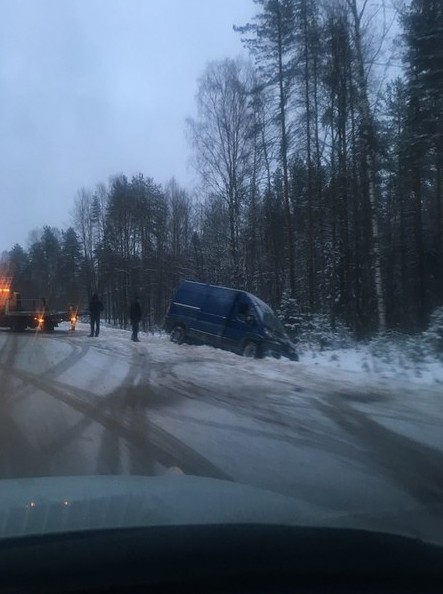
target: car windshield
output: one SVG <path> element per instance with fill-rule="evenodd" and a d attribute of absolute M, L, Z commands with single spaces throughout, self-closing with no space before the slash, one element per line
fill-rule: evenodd
<path fill-rule="evenodd" d="M 149 520 L 151 505 L 158 522 L 210 521 L 217 511 L 227 523 L 250 521 L 348 526 L 406 534 L 433 541 L 443 538 L 443 1 L 428 0 L 0 0 L 0 538 L 18 532 L 60 530 Z M 278 498 L 267 505 L 262 492 Z"/>

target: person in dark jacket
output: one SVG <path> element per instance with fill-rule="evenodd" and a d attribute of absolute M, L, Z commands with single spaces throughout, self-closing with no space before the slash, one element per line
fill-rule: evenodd
<path fill-rule="evenodd" d="M 100 329 L 100 315 L 104 308 L 104 307 L 96 292 L 92 297 L 89 305 L 91 330 L 90 337 L 98 337 Z"/>
<path fill-rule="evenodd" d="M 137 296 L 135 296 L 130 306 L 130 319 L 132 327 L 132 333 L 131 340 L 136 341 L 134 342 L 139 342 L 138 334 L 139 330 L 139 324 L 141 320 L 142 315 L 141 308 L 139 300 Z"/>

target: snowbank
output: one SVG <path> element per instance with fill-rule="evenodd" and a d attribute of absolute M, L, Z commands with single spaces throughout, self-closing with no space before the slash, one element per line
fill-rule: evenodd
<path fill-rule="evenodd" d="M 312 387 L 313 383 L 323 388 L 328 384 L 332 390 L 361 389 L 398 393 L 415 392 L 421 387 L 443 396 L 443 362 L 428 354 L 416 360 L 399 345 L 383 343 L 383 348 L 375 348 L 374 343 L 330 350 L 308 350 L 300 352 L 300 361 L 296 363 L 283 359 L 268 358 L 261 360 L 246 359 L 232 353 L 202 345 L 177 345 L 170 342 L 169 336 L 163 333 L 140 333 L 141 342 L 137 344 L 131 343 L 129 331 L 103 327 L 98 343 L 92 342 L 102 349 L 126 357 L 129 349 L 141 353 L 147 353 L 154 363 L 174 365 L 174 373 L 207 388 L 224 385 L 227 378 L 236 375 L 234 388 L 237 392 L 245 382 L 248 386 L 265 381 L 301 386 L 306 382 Z M 87 325 L 79 324 L 80 329 L 87 330 Z"/>

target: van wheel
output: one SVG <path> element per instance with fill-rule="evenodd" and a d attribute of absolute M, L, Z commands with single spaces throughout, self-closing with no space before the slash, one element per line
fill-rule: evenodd
<path fill-rule="evenodd" d="M 247 342 L 243 350 L 243 356 L 251 358 L 258 358 L 259 354 L 258 349 L 258 345 L 254 342 Z"/>
<path fill-rule="evenodd" d="M 183 326 L 176 326 L 172 329 L 170 337 L 171 341 L 177 344 L 181 344 L 184 342 L 186 334 Z"/>

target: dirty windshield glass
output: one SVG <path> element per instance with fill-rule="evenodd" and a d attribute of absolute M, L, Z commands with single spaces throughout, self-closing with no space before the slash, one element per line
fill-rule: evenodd
<path fill-rule="evenodd" d="M 283 325 L 281 322 L 269 306 L 268 306 L 256 297 L 253 301 L 257 312 L 265 327 L 272 333 L 280 337 L 287 338 L 287 334 Z"/>
<path fill-rule="evenodd" d="M 115 526 L 120 522 L 240 521 L 349 526 L 410 535 L 435 542 L 443 538 L 443 1 L 434 0 L 0 0 L 0 537 L 20 532 Z"/>

